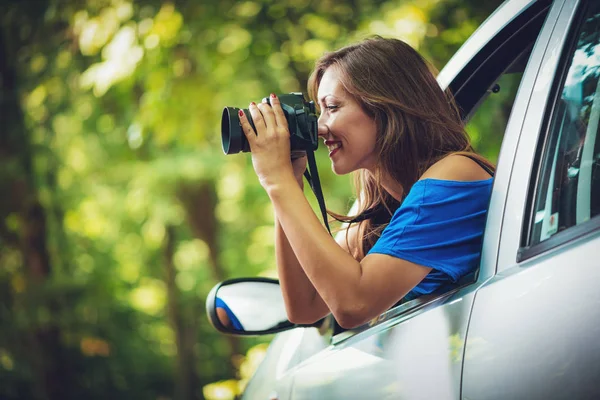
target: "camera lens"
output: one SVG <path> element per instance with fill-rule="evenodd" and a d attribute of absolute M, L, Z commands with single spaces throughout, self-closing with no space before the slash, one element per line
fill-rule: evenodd
<path fill-rule="evenodd" d="M 225 107 L 222 114 L 221 127 L 222 146 L 225 154 L 235 154 L 241 152 L 248 152 L 250 151 L 248 142 L 242 130 L 238 114 L 239 109 L 232 107 Z M 247 116 L 249 115 L 249 111 L 245 110 Z"/>

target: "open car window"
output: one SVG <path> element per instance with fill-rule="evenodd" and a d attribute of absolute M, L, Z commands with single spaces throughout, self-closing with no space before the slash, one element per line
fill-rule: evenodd
<path fill-rule="evenodd" d="M 531 4 L 520 12 L 494 36 L 455 74 L 449 86 L 455 97 L 468 132 L 472 137 L 476 150 L 495 162 L 500 145 L 524 71 L 535 43 L 541 30 L 550 7 L 550 1 L 540 1 Z M 458 290 L 475 282 L 478 276 L 476 272 L 461 279 L 456 285 L 436 294 L 425 296 L 403 303 L 399 303 L 379 317 L 360 327 L 347 331 L 334 322 L 334 332 L 333 343 L 337 343 L 367 328 L 404 314 L 409 315 L 433 303 L 441 302 Z M 482 138 L 492 144 L 488 148 L 478 149 L 477 144 Z M 494 118 L 489 118 L 490 109 L 495 111 Z M 445 69 L 439 74 L 445 77 L 449 75 Z M 489 115 L 480 117 L 479 112 Z M 489 141 L 490 135 L 495 139 Z"/>

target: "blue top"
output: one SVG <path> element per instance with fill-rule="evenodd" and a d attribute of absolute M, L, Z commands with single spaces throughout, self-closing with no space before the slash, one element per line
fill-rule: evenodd
<path fill-rule="evenodd" d="M 482 240 L 493 180 L 491 179 L 472 181 L 458 181 L 431 179 L 424 179 L 416 182 L 369 253 L 378 253 L 397 257 L 424 266 L 432 268 L 431 272 L 404 297 L 409 300 L 424 294 L 429 294 L 447 284 L 455 283 L 462 277 L 475 270 L 479 264 L 482 246 Z"/>

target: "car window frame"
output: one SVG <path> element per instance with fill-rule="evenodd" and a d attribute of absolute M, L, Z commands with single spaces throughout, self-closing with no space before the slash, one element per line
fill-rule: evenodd
<path fill-rule="evenodd" d="M 532 89 L 530 97 L 519 113 L 525 117 L 515 126 L 510 129 L 510 134 L 516 137 L 510 145 L 514 154 L 510 168 L 499 169 L 497 176 L 503 175 L 506 194 L 503 202 L 502 215 L 497 219 L 500 226 L 499 241 L 496 253 L 495 276 L 510 272 L 516 266 L 526 267 L 529 263 L 519 263 L 518 253 L 523 244 L 523 229 L 528 229 L 528 216 L 526 212 L 532 180 L 538 177 L 533 173 L 537 147 L 541 136 L 545 134 L 543 127 L 547 119 L 549 100 L 557 74 L 560 58 L 563 53 L 581 1 L 577 0 L 563 0 L 554 2 L 551 12 L 554 24 L 546 29 L 545 48 L 539 48 L 537 73 L 530 76 L 528 84 Z M 503 142 L 502 156 L 505 147 Z"/>
<path fill-rule="evenodd" d="M 555 118 L 567 75 L 572 64 L 572 56 L 581 32 L 581 26 L 591 2 L 587 0 L 581 0 L 578 4 L 573 18 L 568 28 L 569 32 L 564 44 L 558 63 L 558 67 L 553 78 L 552 88 L 546 106 L 546 110 L 540 136 L 536 145 L 532 171 L 528 191 L 520 244 L 516 257 L 516 262 L 520 263 L 529 259 L 546 253 L 556 248 L 593 234 L 600 229 L 600 215 L 595 216 L 584 222 L 567 228 L 538 243 L 531 244 L 535 215 L 535 204 L 539 191 L 543 189 L 544 169 L 544 158 L 553 139 Z"/>

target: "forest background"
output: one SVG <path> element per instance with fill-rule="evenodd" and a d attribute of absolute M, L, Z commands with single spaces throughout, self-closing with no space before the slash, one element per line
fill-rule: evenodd
<path fill-rule="evenodd" d="M 272 209 L 255 176 L 248 154 L 225 156 L 221 151 L 220 119 L 223 106 L 245 107 L 272 92 L 306 91 L 306 80 L 315 60 L 325 52 L 374 34 L 406 40 L 439 69 L 501 1 L 488 0 L 284 0 L 280 1 L 178 0 L 173 2 L 154 0 L 2 0 L 0 6 L 0 351 L 0 399 L 231 399 L 238 395 L 263 356 L 271 337 L 241 339 L 220 334 L 209 325 L 204 310 L 207 293 L 219 280 L 248 276 L 275 276 Z M 486 103 L 467 127 L 477 150 L 495 161 L 510 108 L 509 101 Z M 347 211 L 353 199 L 350 178 L 333 176 L 326 153 L 322 148 L 317 153 L 327 207 L 338 212 Z"/>

